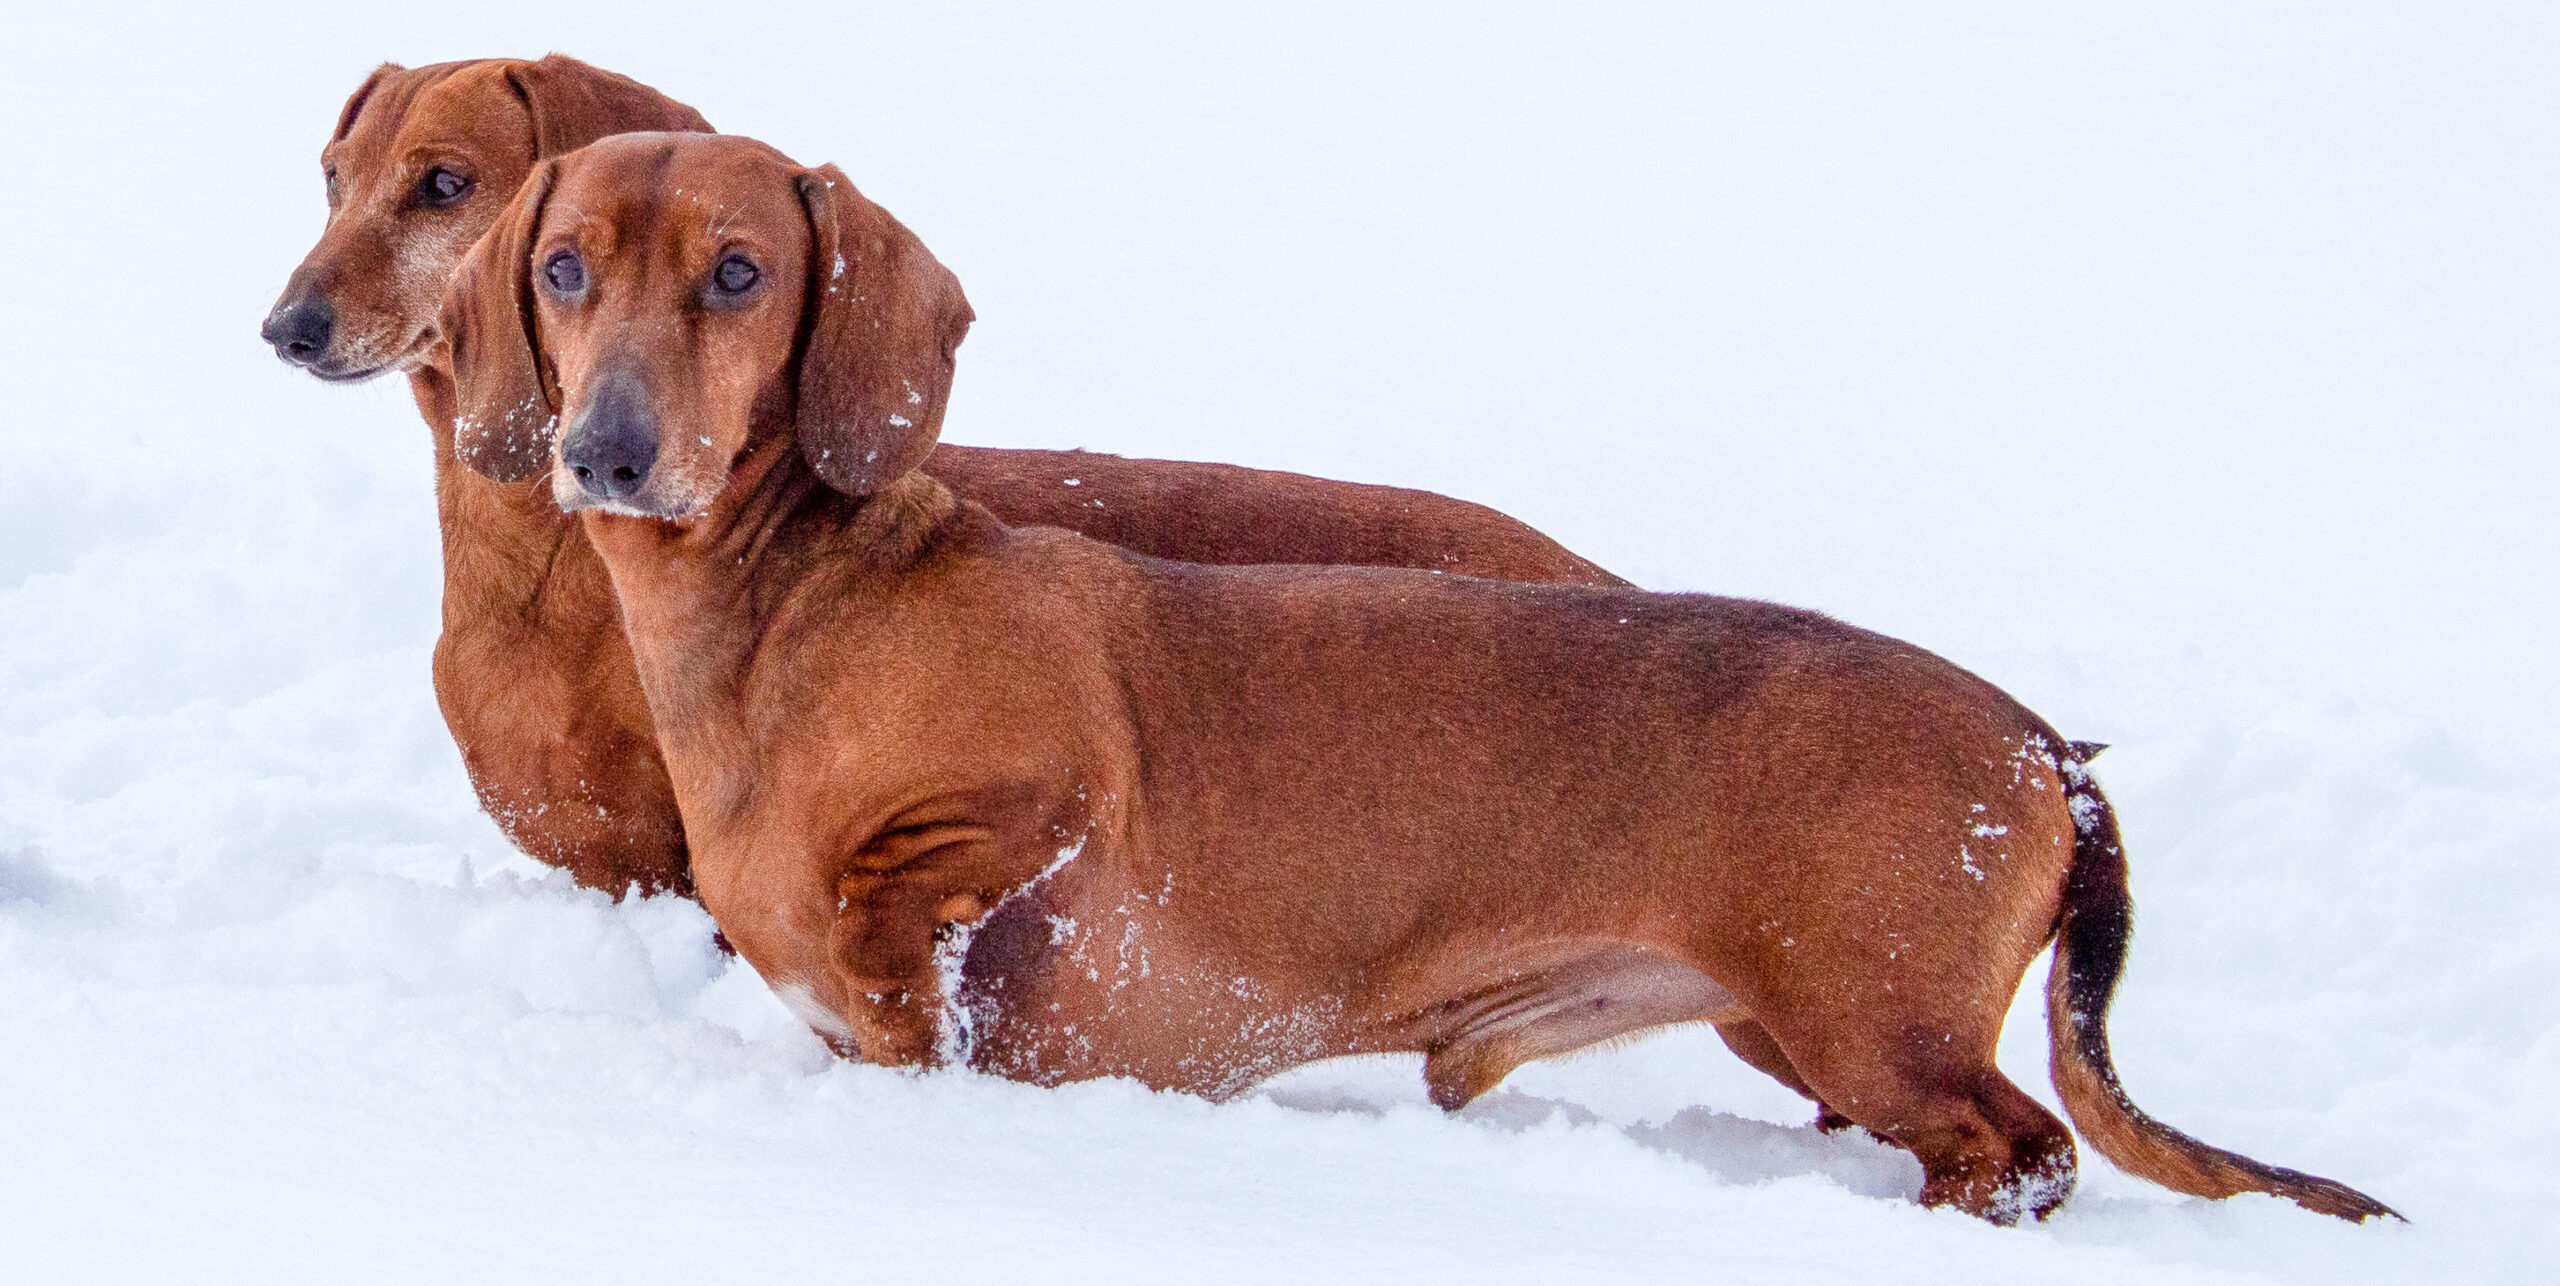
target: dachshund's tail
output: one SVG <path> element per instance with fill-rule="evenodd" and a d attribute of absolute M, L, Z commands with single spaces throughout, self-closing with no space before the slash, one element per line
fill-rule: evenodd
<path fill-rule="evenodd" d="M 2217 1199 L 2244 1192 L 2262 1192 L 2289 1199 L 2311 1210 L 2355 1221 L 2400 1215 L 2378 1201 L 2335 1181 L 2271 1165 L 2203 1143 L 2148 1116 L 2131 1101 L 2112 1066 L 2105 1019 L 2126 958 L 2133 921 L 2126 864 L 2113 812 L 2085 765 L 2103 746 L 2073 741 L 2060 768 L 2077 839 L 2065 890 L 2048 990 L 2052 1078 L 2067 1112 L 2087 1142 L 2123 1170 L 2179 1192 Z"/>

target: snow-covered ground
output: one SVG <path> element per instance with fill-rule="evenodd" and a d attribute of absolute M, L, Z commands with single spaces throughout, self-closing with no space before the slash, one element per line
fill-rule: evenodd
<path fill-rule="evenodd" d="M 892 1280 L 1017 1281 L 2480 1281 L 2541 1279 L 2559 1254 L 2560 695 L 2543 668 L 2560 614 L 2560 238 L 2560 23 L 2547 7 L 2294 5 L 1420 9 L 918 11 L 446 5 L 19 11 L 0 55 L 0 241 L 14 250 L 0 333 L 0 1281 Z M 732 962 L 688 903 L 604 900 L 514 855 L 474 809 L 427 690 L 438 576 L 424 437 L 398 385 L 328 390 L 274 363 L 253 330 L 321 220 L 316 148 L 369 64 L 556 49 L 632 73 L 808 161 L 836 160 L 959 271 L 978 309 L 948 427 L 954 440 L 1212 458 L 1429 487 L 1500 505 L 1646 585 L 1751 593 L 1821 607 L 1949 653 L 2110 752 L 2099 767 L 2127 825 L 2143 925 L 2114 1028 L 2138 1100 L 2207 1140 L 2356 1183 L 2411 1215 L 2409 1226 L 2351 1228 L 2265 1199 L 2187 1202 L 2093 1164 L 2079 1198 L 2048 1225 L 2008 1231 L 1908 1205 L 1917 1167 L 1876 1143 L 1814 1135 L 1805 1108 L 1690 1031 L 1527 1071 L 1457 1119 L 1430 1110 L 1411 1062 L 1321 1065 L 1226 1107 L 1105 1083 L 1057 1091 L 837 1065 Z M 2032 1004 L 2014 1013 L 2004 1062 L 2043 1093 L 2043 1023 Z"/>

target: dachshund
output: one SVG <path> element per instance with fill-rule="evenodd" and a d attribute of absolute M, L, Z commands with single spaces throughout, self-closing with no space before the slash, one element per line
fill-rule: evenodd
<path fill-rule="evenodd" d="M 2090 1143 L 2130 1172 L 2199 1196 L 2265 1191 L 2350 1220 L 2392 1213 L 2354 1189 L 2204 1145 L 2143 1115 L 2116 1081 L 2104 1023 L 2131 929 L 2126 865 L 2108 805 L 2075 745 L 1985 681 L 1911 645 L 1767 602 L 1437 576 L 1416 569 L 1204 566 L 1163 561 L 1056 529 L 1013 527 L 926 472 L 971 311 L 957 280 L 913 234 L 833 168 L 805 169 L 752 139 L 631 133 L 544 164 L 456 276 L 445 306 L 463 433 L 492 443 L 474 458 L 550 459 L 550 484 L 607 565 L 675 787 L 703 905 L 785 1002 L 846 1055 L 913 1069 L 956 1063 L 1042 1085 L 1114 1075 L 1219 1099 L 1308 1059 L 1418 1051 L 1433 1101 L 1457 1109 L 1523 1064 L 1670 1023 L 1750 1024 L 1776 1055 L 1766 1067 L 1921 1161 L 1925 1200 L 2004 1223 L 2053 1211 L 2076 1183 L 2073 1135 L 1995 1066 L 2002 1020 L 2032 958 L 2055 943 L 2048 1007 L 2057 1088 Z"/>
<path fill-rule="evenodd" d="M 710 131 L 697 111 L 631 79 L 556 54 L 536 61 L 493 59 L 376 70 L 346 102 L 321 156 L 330 212 L 326 228 L 267 318 L 261 333 L 284 360 L 334 383 L 405 371 L 434 439 L 445 574 L 442 629 L 432 668 L 439 704 L 483 807 L 522 850 L 612 894 L 690 889 L 681 824 L 602 565 L 538 478 L 458 467 L 450 383 L 442 369 L 435 313 L 451 272 L 541 160 L 627 130 Z M 1423 492 L 1218 465 L 1125 459 L 1096 453 L 941 447 L 926 464 L 948 487 L 1019 524 L 1062 526 L 1156 555 L 1210 563 L 1294 562 L 1405 565 L 1461 574 L 1580 584 L 1624 583 L 1525 525 L 1486 507 Z"/>

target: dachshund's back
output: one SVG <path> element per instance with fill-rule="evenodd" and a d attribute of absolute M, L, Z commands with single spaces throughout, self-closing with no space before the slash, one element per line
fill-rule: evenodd
<path fill-rule="evenodd" d="M 1627 584 L 1528 525 L 1491 508 L 1423 491 L 1359 484 L 1213 462 L 1138 460 L 1088 451 L 996 450 L 939 444 L 922 467 L 962 496 L 979 501 L 1014 526 L 1059 526 L 1116 545 L 1183 562 L 1220 565 L 1303 564 L 1426 568 L 1453 574 L 1570 585 Z"/>

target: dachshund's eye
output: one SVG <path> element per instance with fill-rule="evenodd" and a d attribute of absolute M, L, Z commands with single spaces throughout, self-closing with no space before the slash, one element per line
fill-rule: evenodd
<path fill-rule="evenodd" d="M 741 295 L 753 288 L 760 278 L 760 270 L 744 256 L 732 254 L 722 259 L 716 267 L 712 277 L 714 291 L 719 294 L 734 296 Z"/>
<path fill-rule="evenodd" d="M 553 254 L 545 261 L 541 272 L 554 294 L 564 297 L 573 297 L 583 293 L 587 285 L 587 274 L 582 258 L 574 251 L 564 249 Z"/>
<path fill-rule="evenodd" d="M 422 175 L 415 190 L 416 200 L 423 206 L 444 206 L 456 203 L 472 190 L 473 184 L 469 178 L 448 168 L 437 166 L 429 169 Z"/>
<path fill-rule="evenodd" d="M 338 171 L 333 168 L 326 168 L 324 172 L 324 191 L 327 204 L 333 209 L 339 205 L 341 197 Z"/>

